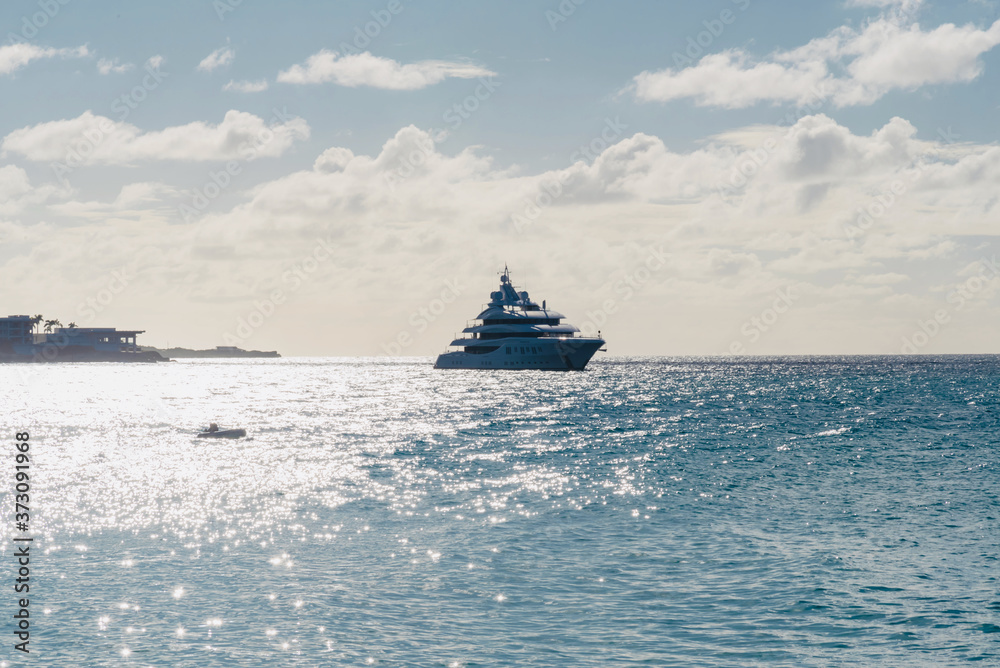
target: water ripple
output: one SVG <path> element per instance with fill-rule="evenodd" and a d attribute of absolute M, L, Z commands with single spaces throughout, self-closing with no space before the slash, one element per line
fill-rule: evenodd
<path fill-rule="evenodd" d="M 426 360 L 314 359 L 185 362 L 152 366 L 59 365 L 34 368 L 30 389 L 21 393 L 17 369 L 2 367 L 6 430 L 31 429 L 33 450 L 33 528 L 39 538 L 33 588 L 38 665 L 258 666 L 262 665 L 553 666 L 660 665 L 942 665 L 1000 661 L 998 579 L 998 361 L 993 357 L 839 358 L 606 359 L 582 373 L 433 371 Z M 195 429 L 212 421 L 248 429 L 246 440 L 208 442 L 194 438 Z M 11 520 L 0 525 L 10 582 Z"/>

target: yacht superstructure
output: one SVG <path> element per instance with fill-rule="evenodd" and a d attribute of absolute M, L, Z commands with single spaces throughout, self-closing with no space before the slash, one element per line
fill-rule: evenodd
<path fill-rule="evenodd" d="M 544 300 L 541 306 L 530 299 L 527 291 L 517 292 L 511 282 L 506 266 L 501 276 L 499 290 L 492 292 L 489 304 L 463 331 L 464 336 L 449 343 L 449 351 L 438 356 L 434 367 L 441 369 L 528 369 L 583 370 L 593 355 L 604 346 L 605 342 L 601 337 L 580 336 L 578 327 L 561 323 L 565 316 L 547 308 Z"/>

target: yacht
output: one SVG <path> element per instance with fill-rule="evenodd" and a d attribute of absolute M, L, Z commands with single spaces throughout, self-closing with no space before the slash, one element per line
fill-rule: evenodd
<path fill-rule="evenodd" d="M 605 343 L 599 332 L 597 337 L 580 336 L 578 327 L 561 322 L 565 316 L 547 308 L 544 299 L 541 306 L 529 298 L 528 292 L 515 290 L 505 265 L 498 290 L 491 293 L 491 299 L 482 312 L 463 331 L 463 337 L 453 340 L 449 345 L 449 350 L 439 355 L 434 366 L 439 369 L 520 369 L 583 370 L 591 358 Z"/>

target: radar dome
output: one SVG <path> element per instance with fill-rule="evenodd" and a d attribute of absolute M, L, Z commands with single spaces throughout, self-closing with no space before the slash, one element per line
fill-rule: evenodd
<path fill-rule="evenodd" d="M 497 302 L 502 301 L 503 295 L 503 293 L 499 291 L 495 291 L 491 293 L 491 297 L 492 301 Z"/>
<path fill-rule="evenodd" d="M 529 299 L 529 295 L 527 291 L 522 291 L 519 296 L 520 296 L 521 300 L 527 302 Z"/>

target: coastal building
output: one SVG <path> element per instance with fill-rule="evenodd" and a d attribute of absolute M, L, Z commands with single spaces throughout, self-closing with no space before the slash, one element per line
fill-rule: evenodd
<path fill-rule="evenodd" d="M 30 316 L 24 315 L 10 315 L 0 319 L 0 342 L 3 342 L 10 346 L 17 345 L 30 345 L 34 343 L 34 339 L 33 332 L 36 321 Z"/>
<path fill-rule="evenodd" d="M 137 343 L 137 336 L 145 330 L 119 330 L 115 328 L 80 327 L 56 327 L 53 332 L 34 333 L 40 318 L 23 315 L 10 315 L 0 319 L 0 361 L 54 361 L 58 358 L 70 361 L 88 361 L 92 360 L 111 361 L 154 361 L 163 357 L 143 352 Z"/>
<path fill-rule="evenodd" d="M 46 335 L 46 343 L 53 343 L 62 347 L 75 346 L 87 348 L 102 352 L 140 352 L 136 341 L 138 334 L 142 334 L 145 330 L 118 330 L 114 328 L 99 328 L 61 327 L 56 329 L 54 333 Z"/>

